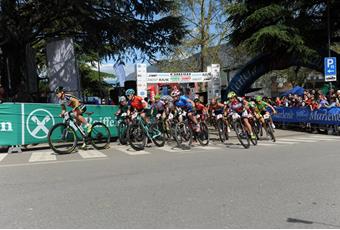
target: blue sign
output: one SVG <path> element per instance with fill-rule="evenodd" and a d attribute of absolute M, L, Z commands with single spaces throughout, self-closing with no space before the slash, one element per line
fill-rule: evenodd
<path fill-rule="evenodd" d="M 336 71 L 337 73 L 336 66 L 336 57 L 326 57 L 324 60 L 324 65 L 325 81 L 327 82 L 332 81 L 336 81 Z"/>
<path fill-rule="evenodd" d="M 312 111 L 307 107 L 297 108 L 275 107 L 277 114 L 273 115 L 272 116 L 273 121 L 287 123 L 306 123 L 334 125 L 340 125 L 340 108 L 338 107 L 326 108 L 322 108 Z"/>

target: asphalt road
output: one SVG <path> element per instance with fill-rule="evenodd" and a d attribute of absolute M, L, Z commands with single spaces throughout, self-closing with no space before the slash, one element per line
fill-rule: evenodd
<path fill-rule="evenodd" d="M 249 149 L 242 148 L 233 137 L 228 145 L 221 145 L 216 141 L 205 147 L 194 146 L 189 152 L 170 147 L 162 148 L 151 147 L 140 153 L 131 150 L 127 147 L 112 144 L 112 148 L 104 151 L 80 152 L 67 155 L 52 155 L 47 149 L 30 151 L 11 155 L 0 154 L 0 183 L 1 187 L 0 224 L 1 228 L 340 228 L 340 137 L 277 130 L 278 143 L 273 143 L 263 140 L 259 146 L 253 146 Z"/>

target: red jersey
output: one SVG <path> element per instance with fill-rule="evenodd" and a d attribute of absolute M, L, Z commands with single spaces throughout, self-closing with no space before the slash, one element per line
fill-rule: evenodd
<path fill-rule="evenodd" d="M 139 96 L 134 96 L 134 97 L 131 101 L 130 103 L 131 107 L 139 111 L 143 109 L 144 109 L 144 104 L 145 102 L 143 98 Z"/>
<path fill-rule="evenodd" d="M 205 107 L 203 104 L 199 103 L 194 105 L 196 106 L 195 107 L 197 111 L 202 111 L 206 108 Z"/>

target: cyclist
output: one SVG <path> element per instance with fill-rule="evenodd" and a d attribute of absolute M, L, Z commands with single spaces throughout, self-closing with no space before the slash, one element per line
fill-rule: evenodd
<path fill-rule="evenodd" d="M 159 94 L 155 95 L 154 100 L 155 98 L 154 106 L 154 110 L 155 108 L 157 115 L 155 116 L 159 117 L 162 117 L 162 119 L 165 119 L 165 104 L 167 104 L 163 101 L 165 100 L 162 100 L 160 95 Z"/>
<path fill-rule="evenodd" d="M 129 101 L 130 109 L 129 108 L 129 113 L 134 111 L 130 111 L 132 110 L 136 110 L 138 112 L 140 112 L 140 114 L 145 121 L 147 121 L 146 113 L 148 106 L 148 104 L 142 97 L 135 95 L 135 90 L 133 89 L 129 89 L 126 91 L 126 95 Z"/>
<path fill-rule="evenodd" d="M 127 113 L 129 109 L 129 108 L 126 97 L 124 96 L 120 96 L 119 99 L 119 108 L 117 112 L 116 111 L 116 116 L 118 116 L 118 117 L 124 113 Z"/>
<path fill-rule="evenodd" d="M 63 87 L 59 85 L 55 90 L 56 95 L 59 100 L 59 104 L 60 104 L 62 108 L 62 112 L 59 116 L 63 117 L 66 111 L 66 105 L 72 107 L 72 111 L 74 115 L 75 118 L 79 124 L 84 124 L 87 129 L 87 132 L 90 133 L 92 128 L 92 125 L 86 121 L 86 120 L 82 115 L 86 110 L 86 106 L 76 97 L 70 94 L 66 94 Z"/>
<path fill-rule="evenodd" d="M 247 101 L 240 97 L 237 97 L 236 93 L 232 91 L 228 93 L 227 97 L 229 101 L 229 108 L 236 113 L 239 114 L 242 119 L 243 123 L 250 134 L 250 135 L 252 139 L 256 139 L 256 137 L 254 134 L 251 126 L 248 119 L 248 114 L 249 116 L 247 109 L 248 108 Z"/>
<path fill-rule="evenodd" d="M 265 109 L 268 107 L 272 110 L 275 115 L 276 113 L 276 112 L 275 108 L 268 103 L 263 101 L 262 98 L 262 96 L 258 95 L 255 99 L 256 104 L 255 113 L 256 118 L 260 121 L 265 128 L 265 123 L 263 117 L 263 115 L 268 114 L 270 113 Z M 273 128 L 275 128 L 275 126 L 272 120 L 270 118 L 270 123 Z"/>
<path fill-rule="evenodd" d="M 195 98 L 197 99 L 194 99 L 195 108 L 196 110 L 196 114 L 202 115 L 207 114 L 207 107 L 202 104 L 200 100 L 201 99 Z"/>
<path fill-rule="evenodd" d="M 214 115 L 216 117 L 220 114 L 224 115 L 224 113 L 226 109 L 227 105 L 227 103 L 223 104 L 219 102 L 218 102 L 216 98 L 212 98 L 211 100 L 208 108 L 211 115 Z M 224 122 L 227 128 L 227 131 L 230 132 L 230 129 L 228 124 L 227 119 L 224 119 Z"/>
<path fill-rule="evenodd" d="M 199 125 L 198 125 L 196 117 L 193 114 L 195 105 L 193 101 L 188 98 L 187 96 L 183 95 L 181 97 L 180 93 L 181 94 L 179 90 L 175 89 L 176 90 L 172 91 L 171 96 L 173 97 L 175 106 L 176 106 L 187 111 L 189 119 L 195 124 L 195 128 L 196 132 L 199 132 Z"/>

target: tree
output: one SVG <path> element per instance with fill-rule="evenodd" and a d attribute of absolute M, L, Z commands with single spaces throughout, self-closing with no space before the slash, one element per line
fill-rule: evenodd
<path fill-rule="evenodd" d="M 78 46 L 77 52 L 88 54 L 96 53 L 99 58 L 116 56 L 120 58 L 137 57 L 137 53 L 141 53 L 144 58 L 154 59 L 157 52 L 165 53 L 170 51 L 174 45 L 178 44 L 183 36 L 184 28 L 180 19 L 169 14 L 174 8 L 174 4 L 166 0 L 146 0 L 142 2 L 135 0 L 117 0 L 113 1 L 105 0 L 62 0 L 54 1 L 32 0 L 28 1 L 16 0 L 0 0 L 0 46 L 3 56 L 8 60 L 10 67 L 10 74 L 12 78 L 12 87 L 19 85 L 20 80 L 26 76 L 26 70 L 24 58 L 27 46 L 40 46 L 51 39 L 68 37 L 72 37 Z"/>
<path fill-rule="evenodd" d="M 219 47 L 223 42 L 228 31 L 225 25 L 226 21 L 225 9 L 228 2 L 227 0 L 177 0 L 178 7 L 176 7 L 177 10 L 173 12 L 174 15 L 182 17 L 184 23 L 187 27 L 187 35 L 184 37 L 180 46 L 176 47 L 174 52 L 169 56 L 167 60 L 159 62 L 159 67 L 164 71 L 204 71 L 208 61 L 213 62 L 220 63 L 218 52 L 219 52 Z M 184 63 L 179 59 L 185 59 L 188 58 Z"/>
<path fill-rule="evenodd" d="M 254 55 L 262 53 L 271 55 L 274 60 L 281 61 L 292 57 L 299 60 L 301 65 L 307 66 L 327 55 L 327 8 L 329 5 L 330 13 L 331 40 L 334 45 L 340 41 L 340 25 L 339 21 L 340 9 L 340 5 L 339 1 L 333 0 L 328 0 L 329 4 L 327 7 L 327 0 L 260 0 L 245 0 L 241 1 L 233 1 L 227 10 L 229 16 L 228 20 L 231 24 L 233 30 L 229 37 L 231 43 L 236 46 L 243 45 Z"/>

